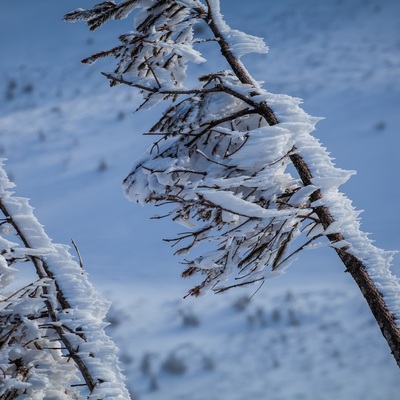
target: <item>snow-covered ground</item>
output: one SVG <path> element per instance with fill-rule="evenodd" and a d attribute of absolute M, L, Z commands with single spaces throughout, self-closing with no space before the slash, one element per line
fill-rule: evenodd
<path fill-rule="evenodd" d="M 43 0 L 39 2 L 3 0 L 0 18 L 0 138 L 0 156 L 7 158 L 6 168 L 17 185 L 17 195 L 30 197 L 38 218 L 55 241 L 69 244 L 72 237 L 77 242 L 91 280 L 114 304 L 110 313 L 110 333 L 121 349 L 121 358 L 134 399 L 243 399 L 248 398 L 289 399 L 394 399 L 400 390 L 399 371 L 359 292 L 332 251 L 323 249 L 303 254 L 284 276 L 266 283 L 249 302 L 245 301 L 256 289 L 182 300 L 193 281 L 181 281 L 179 260 L 162 238 L 174 236 L 180 229 L 167 220 L 149 220 L 156 210 L 131 204 L 123 198 L 121 183 L 131 166 L 151 142 L 141 135 L 151 126 L 160 110 L 132 115 L 139 102 L 133 91 L 122 87 L 111 89 L 99 71 L 113 68 L 106 62 L 90 67 L 81 65 L 79 60 L 97 51 L 112 47 L 117 35 L 129 29 L 129 21 L 112 24 L 90 34 L 84 25 L 61 23 L 61 15 L 77 7 L 88 7 L 96 2 L 85 0 Z M 270 55 L 245 57 L 244 61 L 257 79 L 264 80 L 267 89 L 304 98 L 307 112 L 327 119 L 318 123 L 316 134 L 332 153 L 340 167 L 357 170 L 358 174 L 343 187 L 358 209 L 363 209 L 362 226 L 381 248 L 400 249 L 398 202 L 400 195 L 397 164 L 400 87 L 400 2 L 393 0 L 283 0 L 279 2 L 222 0 L 222 10 L 229 24 L 248 33 L 264 37 L 270 48 Z M 399 262 L 397 258 L 392 269 L 400 275 Z"/>

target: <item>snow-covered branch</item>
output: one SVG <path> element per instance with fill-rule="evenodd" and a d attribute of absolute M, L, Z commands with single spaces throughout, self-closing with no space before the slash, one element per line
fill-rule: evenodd
<path fill-rule="evenodd" d="M 311 134 L 318 120 L 300 109 L 300 99 L 270 93 L 251 77 L 241 58 L 251 52 L 264 53 L 268 50 L 263 40 L 230 28 L 220 13 L 219 0 L 152 0 L 123 1 L 120 6 L 108 1 L 107 10 L 78 10 L 65 16 L 66 20 L 85 20 L 92 29 L 115 15 L 122 8 L 129 12 L 135 10 L 133 31 L 119 37 L 122 44 L 109 51 L 98 53 L 84 61 L 93 62 L 102 57 L 112 55 L 118 60 L 116 70 L 106 75 L 113 86 L 119 82 L 138 88 L 144 97 L 143 109 L 168 99 L 168 105 L 163 115 L 149 132 L 161 137 L 136 165 L 124 181 L 125 193 L 129 200 L 140 203 L 169 204 L 169 216 L 188 230 L 171 241 L 178 249 L 176 254 L 185 255 L 197 245 L 205 245 L 202 255 L 185 261 L 187 268 L 183 273 L 185 277 L 198 273 L 205 277 L 189 294 L 198 295 L 209 289 L 219 292 L 239 285 L 263 281 L 267 277 L 282 273 L 300 251 L 314 245 L 315 240 L 325 237 L 325 243 L 333 247 L 361 289 L 400 366 L 400 331 L 396 321 L 400 315 L 400 283 L 389 269 L 392 253 L 377 249 L 360 229 L 357 213 L 339 188 L 353 173 L 335 167 L 327 152 Z M 224 65 L 231 68 L 199 76 L 197 86 L 191 86 L 186 74 L 189 63 L 206 63 L 196 46 L 203 39 L 196 36 L 195 26 L 202 25 L 215 49 L 216 42 Z"/>
<path fill-rule="evenodd" d="M 5 172 L 1 166 L 0 171 L 0 209 L 4 217 L 2 221 L 0 267 L 0 365 L 3 383 L 0 387 L 0 398 L 5 399 L 30 398 L 34 399 L 53 398 L 61 399 L 82 398 L 103 399 L 112 397 L 128 399 L 129 395 L 123 383 L 123 377 L 119 369 L 115 345 L 104 333 L 105 322 L 103 321 L 109 305 L 93 288 L 81 267 L 72 259 L 67 246 L 53 243 L 35 217 L 27 199 L 15 197 L 10 190 L 14 185 L 9 181 Z M 34 265 L 38 279 L 21 287 L 10 286 L 18 265 L 22 262 Z M 7 237 L 12 237 L 20 243 L 12 241 Z"/>

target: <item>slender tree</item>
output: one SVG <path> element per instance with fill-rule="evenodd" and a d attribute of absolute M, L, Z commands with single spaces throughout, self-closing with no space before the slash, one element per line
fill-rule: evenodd
<path fill-rule="evenodd" d="M 324 240 L 334 249 L 362 292 L 400 367 L 400 331 L 396 321 L 400 314 L 400 283 L 390 270 L 392 253 L 377 249 L 360 229 L 358 215 L 347 198 L 338 190 L 353 173 L 335 167 L 326 150 L 311 134 L 318 119 L 307 114 L 300 108 L 298 99 L 268 92 L 253 79 L 241 60 L 242 56 L 251 52 L 265 53 L 267 48 L 263 40 L 231 28 L 226 24 L 220 12 L 219 0 L 125 0 L 118 4 L 108 0 L 88 10 L 79 9 L 64 16 L 67 21 L 86 21 L 91 31 L 95 30 L 111 19 L 122 19 L 133 13 L 133 30 L 119 37 L 120 44 L 109 50 L 96 53 L 82 62 L 90 64 L 103 57 L 112 56 L 118 61 L 115 70 L 104 74 L 112 86 L 123 84 L 138 89 L 144 100 L 140 109 L 148 109 L 163 101 L 167 105 L 164 113 L 147 134 L 158 137 L 153 145 L 127 176 L 123 184 L 127 198 L 133 202 L 166 205 L 166 216 L 185 226 L 186 231 L 176 238 L 168 239 L 177 249 L 175 254 L 186 255 L 196 246 L 204 244 L 201 256 L 185 259 L 184 277 L 200 274 L 204 279 L 188 293 L 196 296 L 210 289 L 218 293 L 237 286 L 263 282 L 267 277 L 282 273 L 300 252 Z M 200 51 L 201 47 L 221 56 L 223 70 L 213 71 Z M 203 73 L 195 84 L 187 75 L 189 63 L 204 64 Z"/>
<path fill-rule="evenodd" d="M 0 222 L 1 231 L 0 240 L 0 400 L 25 399 L 95 399 L 116 398 L 129 399 L 129 393 L 125 387 L 116 356 L 116 347 L 104 332 L 105 322 L 103 321 L 109 305 L 92 287 L 81 265 L 73 261 L 67 246 L 53 243 L 35 217 L 27 199 L 13 196 L 11 190 L 14 185 L 9 181 L 1 163 L 0 168 L 0 210 L 3 216 Z M 12 283 L 18 269 L 27 270 L 28 264 L 36 274 L 34 281 L 19 279 Z"/>

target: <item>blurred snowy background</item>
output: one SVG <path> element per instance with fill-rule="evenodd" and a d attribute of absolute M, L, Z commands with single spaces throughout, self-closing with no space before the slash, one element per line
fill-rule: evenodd
<path fill-rule="evenodd" d="M 154 122 L 161 111 L 131 115 L 141 100 L 132 89 L 121 87 L 110 89 L 99 71 L 112 69 L 112 59 L 91 67 L 79 64 L 82 58 L 113 46 L 118 35 L 130 29 L 129 20 L 111 24 L 91 34 L 83 24 L 70 25 L 61 21 L 63 14 L 79 7 L 90 7 L 97 2 L 85 0 L 3 0 L 0 21 L 0 156 L 8 159 L 6 168 L 17 186 L 17 195 L 29 197 L 39 219 L 55 242 L 68 243 L 75 239 L 92 282 L 113 303 L 108 331 L 120 347 L 123 366 L 134 399 L 193 400 L 295 399 L 384 400 L 397 397 L 400 389 L 400 373 L 358 289 L 331 249 L 323 249 L 303 254 L 284 276 L 267 282 L 257 294 L 249 300 L 256 288 L 234 291 L 223 296 L 210 295 L 196 299 L 181 299 L 196 282 L 181 280 L 179 260 L 162 238 L 172 237 L 181 229 L 167 220 L 156 221 L 149 218 L 158 210 L 131 204 L 122 197 L 121 182 L 134 162 L 150 144 L 149 138 L 141 136 Z M 339 167 L 358 170 L 358 174 L 342 188 L 362 211 L 362 228 L 384 249 L 400 249 L 398 202 L 400 198 L 398 155 L 400 116 L 400 2 L 396 0 L 282 0 L 278 2 L 259 0 L 222 0 L 222 11 L 231 26 L 264 38 L 271 50 L 267 56 L 247 56 L 244 61 L 253 75 L 264 82 L 268 90 L 304 98 L 304 109 L 312 115 L 327 117 L 318 124 L 316 135 L 331 152 Z M 400 275 L 400 261 L 397 257 L 392 270 Z M 204 54 L 217 64 L 217 54 Z"/>

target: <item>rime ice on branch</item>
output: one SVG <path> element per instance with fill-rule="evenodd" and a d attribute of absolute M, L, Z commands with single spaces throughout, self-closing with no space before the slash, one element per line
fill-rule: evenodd
<path fill-rule="evenodd" d="M 209 289 L 220 292 L 234 286 L 263 281 L 266 277 L 282 272 L 302 249 L 314 246 L 319 238 L 334 248 L 362 291 L 400 366 L 400 331 L 394 320 L 400 318 L 400 285 L 389 269 L 392 253 L 377 249 L 360 229 L 358 215 L 349 201 L 338 189 L 353 173 L 335 167 L 327 152 L 311 134 L 318 119 L 309 116 L 299 106 L 300 100 L 288 96 L 268 93 L 252 78 L 240 58 L 251 52 L 266 52 L 267 48 L 262 40 L 230 28 L 222 18 L 218 0 L 130 0 L 117 4 L 107 1 L 90 10 L 78 10 L 65 16 L 68 21 L 86 21 L 92 31 L 111 18 L 122 18 L 135 10 L 132 32 L 120 36 L 121 44 L 108 51 L 97 53 L 83 62 L 93 62 L 102 57 L 113 55 L 117 60 L 117 68 L 111 73 L 104 73 L 112 85 L 125 84 L 137 88 L 144 97 L 143 108 L 168 99 L 168 105 L 161 118 L 148 133 L 159 137 L 146 155 L 137 163 L 124 181 L 125 193 L 129 200 L 140 203 L 168 204 L 168 216 L 188 229 L 175 239 L 169 239 L 177 249 L 176 253 L 185 256 L 197 245 L 207 243 L 207 251 L 195 259 L 185 258 L 186 268 L 182 275 L 203 274 L 204 280 L 189 293 L 196 296 Z M 231 68 L 199 76 L 197 86 L 189 86 L 186 76 L 188 62 L 205 62 L 196 47 L 199 42 L 215 42 L 219 47 L 222 58 Z M 197 37 L 195 27 L 199 23 L 204 27 L 202 37 Z M 292 164 L 300 178 L 295 177 L 287 169 Z"/>
<path fill-rule="evenodd" d="M 128 198 L 139 203 L 172 204 L 171 218 L 190 229 L 177 238 L 169 240 L 178 248 L 176 254 L 186 255 L 191 248 L 201 243 L 213 243 L 214 249 L 193 260 L 186 260 L 187 266 L 182 275 L 187 276 L 197 273 L 205 275 L 204 282 L 190 292 L 196 295 L 209 288 L 218 291 L 225 290 L 227 286 L 259 281 L 269 274 L 265 267 L 271 266 L 274 274 L 281 273 L 290 262 L 289 245 L 302 232 L 312 232 L 318 222 L 309 205 L 310 188 L 305 189 L 300 181 L 285 171 L 294 148 L 293 135 L 282 125 L 270 126 L 259 112 L 260 104 L 272 95 L 260 89 L 255 94 L 253 84 L 244 84 L 230 71 L 222 71 L 199 77 L 199 86 L 186 88 L 186 71 L 188 62 L 205 62 L 195 46 L 201 39 L 194 36 L 194 24 L 206 23 L 210 17 L 207 7 L 197 1 L 162 1 L 156 2 L 136 1 L 108 7 L 93 15 L 92 10 L 78 10 L 65 16 L 67 20 L 86 20 L 91 29 L 97 28 L 100 22 L 125 6 L 131 10 L 136 7 L 133 32 L 120 36 L 121 45 L 88 58 L 83 62 L 93 62 L 105 55 L 114 55 L 119 61 L 114 73 L 105 74 L 112 84 L 125 83 L 139 89 L 144 97 L 146 107 L 167 99 L 173 101 L 161 118 L 150 130 L 149 134 L 160 136 L 149 153 L 137 165 L 125 180 L 124 185 Z M 239 56 L 251 52 L 266 52 L 267 48 L 261 39 L 231 29 L 213 14 L 215 20 Z M 313 130 L 316 120 L 307 118 L 308 129 Z M 236 276 L 237 282 L 224 284 L 232 275 Z M 316 236 L 311 235 L 307 242 L 311 243 Z"/>
<path fill-rule="evenodd" d="M 87 275 L 77 263 L 73 261 L 67 246 L 52 243 L 35 217 L 27 199 L 12 196 L 10 189 L 14 186 L 8 179 L 0 164 L 0 209 L 2 213 L 0 243 L 1 247 L 0 260 L 0 366 L 1 372 L 0 399 L 12 399 L 27 398 L 37 400 L 45 398 L 70 399 L 101 399 L 112 398 L 129 399 L 129 394 L 125 387 L 116 356 L 116 347 L 104 332 L 104 318 L 109 306 L 94 289 L 87 279 Z M 30 264 L 36 272 L 37 280 L 16 288 L 18 281 L 10 288 L 16 269 L 23 262 L 25 271 Z"/>

